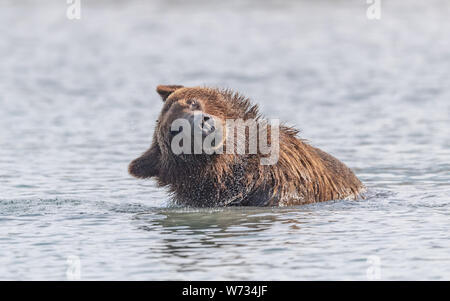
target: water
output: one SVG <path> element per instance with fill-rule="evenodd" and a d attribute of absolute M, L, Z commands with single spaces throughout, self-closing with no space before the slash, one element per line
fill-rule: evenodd
<path fill-rule="evenodd" d="M 90 1 L 82 1 L 81 21 L 69 21 L 66 17 L 66 2 L 56 1 L 2 1 L 0 9 L 0 279 L 53 280 L 71 279 L 73 268 L 70 258 L 79 258 L 81 280 L 111 279 L 126 280 L 304 280 L 427 279 L 450 280 L 450 51 L 450 4 L 446 1 L 383 1 L 381 21 L 371 21 L 366 18 L 367 1 L 299 1 L 265 2 L 239 1 L 222 3 L 198 2 Z M 148 147 L 161 102 L 154 90 L 160 83 L 229 87 L 240 91 L 260 104 L 262 112 L 270 118 L 279 118 L 301 129 L 301 136 L 345 162 L 369 188 L 367 199 L 359 201 L 334 201 L 294 208 L 264 208 L 192 209 L 171 207 L 167 193 L 150 181 L 139 181 L 127 175 L 127 164 Z"/>

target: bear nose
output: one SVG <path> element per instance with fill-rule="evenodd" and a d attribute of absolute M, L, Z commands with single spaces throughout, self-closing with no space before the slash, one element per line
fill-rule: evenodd
<path fill-rule="evenodd" d="M 213 132 L 215 129 L 215 122 L 214 118 L 210 115 L 205 113 L 202 114 L 201 123 L 201 129 L 205 132 Z"/>

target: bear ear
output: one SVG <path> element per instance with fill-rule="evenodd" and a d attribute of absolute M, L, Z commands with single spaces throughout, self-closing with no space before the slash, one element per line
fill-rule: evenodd
<path fill-rule="evenodd" d="M 159 175 L 160 152 L 159 147 L 154 143 L 147 152 L 146 152 L 140 157 L 132 161 L 129 165 L 128 170 L 131 175 L 137 178 L 142 178 L 140 179 L 148 178 Z"/>
<path fill-rule="evenodd" d="M 164 102 L 170 95 L 171 94 L 178 89 L 179 89 L 184 87 L 181 85 L 158 85 L 156 90 L 161 97 L 163 101 Z"/>

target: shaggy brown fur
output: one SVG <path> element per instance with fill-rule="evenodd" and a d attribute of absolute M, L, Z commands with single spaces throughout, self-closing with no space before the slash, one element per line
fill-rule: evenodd
<path fill-rule="evenodd" d="M 170 126 L 173 120 L 192 110 L 198 110 L 217 117 L 223 121 L 227 119 L 262 119 L 258 112 L 257 105 L 251 105 L 249 100 L 232 91 L 207 88 L 186 88 L 178 86 L 158 86 L 157 90 L 164 102 L 154 133 L 151 147 L 140 157 L 130 163 L 129 173 L 138 178 L 155 178 L 160 186 L 168 186 L 177 203 L 195 206 L 278 206 L 295 205 L 348 198 L 354 199 L 359 197 L 364 187 L 352 171 L 337 159 L 297 138 L 298 130 L 281 125 L 279 137 L 280 145 L 278 162 L 274 165 L 260 165 L 261 154 L 236 155 L 227 153 L 208 155 L 204 154 L 176 155 L 171 152 L 171 143 Z"/>

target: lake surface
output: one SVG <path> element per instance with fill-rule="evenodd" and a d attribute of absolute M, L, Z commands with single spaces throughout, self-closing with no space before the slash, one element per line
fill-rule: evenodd
<path fill-rule="evenodd" d="M 81 1 L 81 20 L 70 20 L 66 17 L 67 1 L 1 1 L 0 11 L 0 280 L 321 280 L 419 280 L 450 280 L 450 3 L 446 1 L 382 1 L 381 20 L 367 20 L 367 1 L 288 1 L 270 2 L 250 1 L 204 2 L 160 1 Z M 156 118 L 162 106 L 154 87 L 161 84 L 209 85 L 236 89 L 260 104 L 262 112 L 269 118 L 278 118 L 301 129 L 300 136 L 345 162 L 368 187 L 367 199 L 357 201 L 333 201 L 299 207 L 207 209 L 179 208 L 172 206 L 168 194 L 153 182 L 133 179 L 127 173 L 127 164 L 149 146 Z"/>

